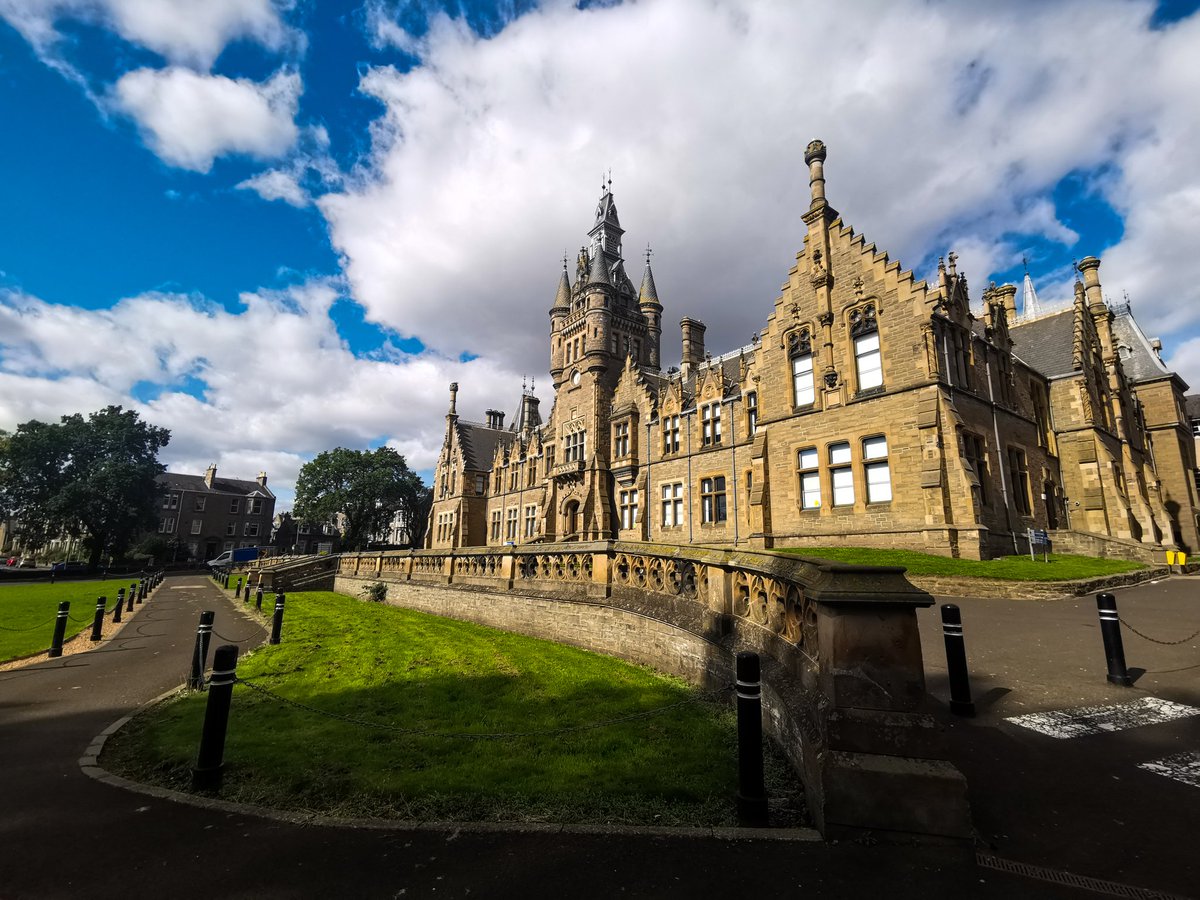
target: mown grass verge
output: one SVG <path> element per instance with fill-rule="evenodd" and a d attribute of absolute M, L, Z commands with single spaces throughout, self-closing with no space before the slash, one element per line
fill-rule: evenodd
<path fill-rule="evenodd" d="M 111 610 L 115 604 L 118 587 L 128 588 L 130 582 L 110 579 L 103 581 L 88 581 L 0 586 L 0 663 L 48 651 L 52 640 L 58 604 L 63 601 L 71 602 L 65 639 L 69 640 L 92 623 L 98 598 L 105 595 L 108 599 L 107 609 Z"/>
<path fill-rule="evenodd" d="M 951 558 L 905 550 L 844 547 L 799 547 L 795 548 L 778 548 L 777 551 L 806 557 L 858 564 L 904 566 L 912 576 L 931 575 L 975 578 L 990 578 L 1018 581 L 1063 581 L 1117 574 L 1147 568 L 1141 562 L 1070 555 L 1050 554 L 1046 563 L 1039 554 L 1035 562 L 1027 555 L 1006 557 L 983 561 Z"/>
<path fill-rule="evenodd" d="M 694 688 L 645 668 L 575 648 L 325 592 L 288 594 L 282 645 L 262 648 L 240 661 L 237 675 L 285 698 L 322 710 L 326 716 L 288 705 L 244 685 L 236 685 L 227 740 L 222 798 L 272 807 L 334 815 L 448 820 L 701 825 L 735 825 L 736 722 L 726 694 L 721 702 L 702 701 Z M 104 767 L 135 779 L 188 791 L 206 699 L 197 694 L 181 696 L 138 718 L 109 741 L 102 760 Z M 776 795 L 798 796 L 799 785 L 784 761 L 772 750 L 768 755 L 769 788 Z M 485 740 L 482 735 L 574 729 L 557 733 Z M 638 714 L 645 716 L 599 728 L 580 727 Z M 802 824 L 798 801 L 782 824 Z M 431 732 L 407 735 L 390 727 Z"/>

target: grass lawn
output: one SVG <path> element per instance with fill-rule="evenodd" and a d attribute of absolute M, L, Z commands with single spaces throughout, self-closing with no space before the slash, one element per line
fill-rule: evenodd
<path fill-rule="evenodd" d="M 1043 562 L 1040 554 L 1035 562 L 1027 555 L 1006 557 L 983 561 L 951 558 L 904 550 L 845 547 L 827 548 L 802 547 L 798 548 L 781 548 L 777 551 L 812 558 L 859 564 L 905 566 L 911 575 L 934 575 L 991 578 L 1019 581 L 1061 581 L 1109 575 L 1145 568 L 1143 563 L 1081 556 L 1049 554 L 1049 563 Z"/>
<path fill-rule="evenodd" d="M 223 798 L 264 805 L 342 815 L 424 819 L 687 824 L 733 824 L 736 783 L 736 720 L 729 703 L 690 702 L 698 693 L 681 681 L 605 656 L 549 642 L 326 592 L 288 594 L 282 645 L 262 647 L 239 662 L 238 675 L 291 700 L 358 721 L 352 723 L 283 704 L 242 684 L 235 687 L 226 748 Z M 126 776 L 187 791 L 203 718 L 205 695 L 181 696 L 138 718 L 109 741 L 101 764 Z M 551 734 L 492 739 L 449 737 L 562 729 L 658 710 L 671 709 L 618 724 Z M 798 782 L 774 751 L 768 753 L 769 789 L 778 794 L 797 794 Z M 432 732 L 407 735 L 386 726 Z"/>
<path fill-rule="evenodd" d="M 134 579 L 127 581 L 111 578 L 104 581 L 84 581 L 47 584 L 0 585 L 0 663 L 49 650 L 52 639 L 58 604 L 64 600 L 71 603 L 65 638 L 69 639 L 92 624 L 97 598 L 107 596 L 109 611 L 115 606 L 116 592 L 119 587 L 127 588 Z"/>

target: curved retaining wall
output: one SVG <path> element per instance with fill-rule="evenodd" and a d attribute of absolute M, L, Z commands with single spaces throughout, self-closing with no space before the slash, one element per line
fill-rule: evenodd
<path fill-rule="evenodd" d="M 596 542 L 437 552 L 413 551 L 345 555 L 274 571 L 276 589 L 310 586 L 325 573 L 327 587 L 358 597 L 369 583 L 385 582 L 389 603 L 571 644 L 631 660 L 712 687 L 731 682 L 736 652 L 752 649 L 760 654 L 763 674 L 764 725 L 800 773 L 814 820 L 826 837 L 867 828 L 956 838 L 970 835 L 965 780 L 943 757 L 941 733 L 925 712 L 924 676 L 915 610 L 934 601 L 903 578 L 903 569 L 810 563 L 792 556 L 620 542 Z"/>

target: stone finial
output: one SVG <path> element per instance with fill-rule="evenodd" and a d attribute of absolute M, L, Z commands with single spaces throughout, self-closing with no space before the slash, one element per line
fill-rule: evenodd
<path fill-rule="evenodd" d="M 827 154 L 827 149 L 825 144 L 819 139 L 815 139 L 807 145 L 804 159 L 807 165 L 811 165 L 814 160 L 825 161 Z"/>
<path fill-rule="evenodd" d="M 450 385 L 450 401 L 447 416 L 456 416 L 456 397 L 459 386 L 457 382 L 452 382 Z"/>

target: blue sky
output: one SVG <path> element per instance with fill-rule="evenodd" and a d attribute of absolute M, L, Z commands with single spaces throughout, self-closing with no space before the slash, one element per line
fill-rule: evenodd
<path fill-rule="evenodd" d="M 545 378 L 547 311 L 564 251 L 572 255 L 585 237 L 601 174 L 611 169 L 632 273 L 641 273 L 640 248 L 651 242 L 666 316 L 703 318 L 713 351 L 736 348 L 761 328 L 803 236 L 804 144 L 818 136 L 829 144 L 828 194 L 846 220 L 921 276 L 953 249 L 977 292 L 989 281 L 1020 281 L 1026 260 L 1045 303 L 1069 297 L 1072 259 L 1097 254 L 1109 298 L 1129 297 L 1144 329 L 1164 339 L 1167 361 L 1200 386 L 1199 142 L 1200 24 L 1195 2 L 1013 2 L 997 10 L 946 1 L 855 5 L 649 0 L 635 4 L 385 2 L 0 0 L 0 167 L 0 428 L 121 402 L 174 432 L 165 459 L 174 470 L 201 471 L 212 461 L 232 477 L 267 469 L 286 506 L 298 466 L 324 448 L 390 443 L 427 471 L 440 445 L 447 383 L 461 382 L 460 411 L 479 419 L 485 407 L 513 408 L 523 375 Z M 678 337 L 667 333 L 663 356 L 678 356 Z"/>

